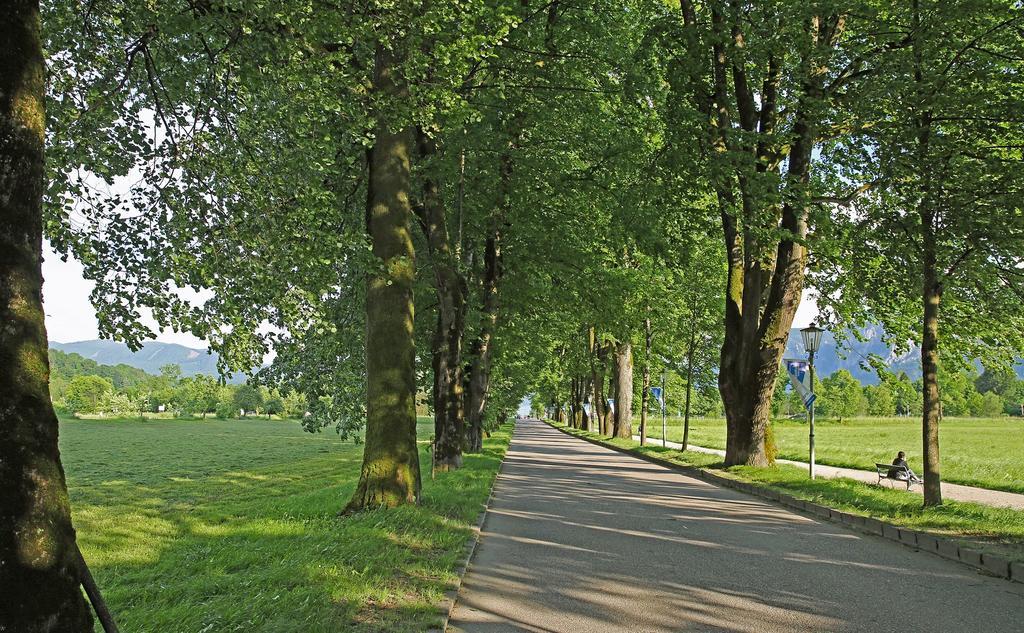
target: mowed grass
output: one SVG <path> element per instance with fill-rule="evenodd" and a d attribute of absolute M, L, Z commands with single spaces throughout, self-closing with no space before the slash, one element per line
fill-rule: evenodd
<path fill-rule="evenodd" d="M 1024 512 L 978 504 L 947 501 L 938 508 L 922 508 L 922 497 L 902 490 L 873 485 L 849 479 L 808 479 L 806 471 L 794 466 L 780 465 L 769 468 L 738 467 L 724 468 L 721 456 L 689 451 L 684 452 L 652 445 L 642 447 L 634 440 L 608 438 L 559 426 L 573 434 L 673 464 L 710 469 L 721 475 L 777 489 L 793 496 L 843 511 L 871 517 L 897 525 L 956 538 L 979 550 L 995 553 L 1017 560 L 1024 560 Z"/>
<path fill-rule="evenodd" d="M 136 632 L 266 632 L 419 631 L 441 622 L 435 605 L 456 579 L 454 570 L 510 440 L 511 425 L 487 438 L 483 454 L 466 456 L 466 468 L 430 479 L 428 445 L 433 426 L 424 418 L 419 423 L 424 491 L 421 505 L 340 517 L 336 516 L 355 489 L 363 447 L 341 441 L 332 430 L 309 435 L 295 421 L 242 420 L 62 421 L 60 442 L 80 545 L 122 630 Z"/>
<path fill-rule="evenodd" d="M 1024 418 L 946 418 L 940 422 L 940 444 L 942 477 L 944 481 L 1024 494 Z M 904 450 L 912 469 L 919 473 L 923 470 L 921 424 L 920 418 L 857 418 L 846 421 L 818 420 L 815 426 L 816 462 L 835 466 L 874 470 L 874 462 L 891 462 L 897 451 Z M 808 425 L 806 421 L 778 420 L 773 423 L 780 458 L 804 461 L 808 460 Z M 719 418 L 691 418 L 689 441 L 696 445 L 724 450 L 726 436 L 725 421 Z M 684 423 L 680 418 L 669 418 L 667 431 L 668 441 L 680 442 Z M 663 430 L 659 419 L 651 419 L 647 437 L 660 439 Z M 639 434 L 639 424 L 634 422 L 634 431 Z"/>

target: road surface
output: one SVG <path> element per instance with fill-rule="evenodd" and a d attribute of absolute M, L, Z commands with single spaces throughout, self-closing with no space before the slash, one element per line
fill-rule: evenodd
<path fill-rule="evenodd" d="M 721 631 L 740 632 L 803 631 L 896 632 L 1024 632 L 1024 585 L 983 575 L 963 565 L 796 513 L 777 505 L 573 438 L 538 421 L 520 421 L 498 481 L 479 545 L 460 592 L 449 631 L 467 633 L 493 633 L 509 631 L 600 633 L 604 632 Z"/>

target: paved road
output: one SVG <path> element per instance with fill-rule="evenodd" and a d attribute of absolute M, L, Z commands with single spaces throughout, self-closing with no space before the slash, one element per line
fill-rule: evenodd
<path fill-rule="evenodd" d="M 972 502 L 1024 511 L 1024 494 L 1020 494 L 943 482 L 941 486 L 944 499 Z M 877 485 L 878 481 L 876 472 L 816 464 L 816 476 L 827 478 L 835 478 L 840 477 L 853 479 Z M 707 448 L 689 444 L 688 450 L 724 456 L 725 450 Z M 793 465 L 804 469 L 808 468 L 808 463 L 792 460 L 778 459 L 777 463 Z M 905 490 L 905 484 L 885 481 L 883 485 L 890 485 Z M 666 441 L 665 446 L 677 449 L 681 448 L 681 443 Z M 648 445 L 662 445 L 661 439 L 648 438 Z M 915 486 L 910 490 L 919 495 L 923 494 L 922 486 Z M 640 436 L 633 436 L 633 440 L 640 441 Z"/>
<path fill-rule="evenodd" d="M 693 631 L 767 632 L 777 631 L 1024 632 L 1024 585 L 985 576 L 954 562 L 788 511 L 782 507 L 572 438 L 538 421 L 520 421 L 500 476 L 479 546 L 460 593 L 449 630 L 467 633 L 518 631 L 575 633 Z"/>

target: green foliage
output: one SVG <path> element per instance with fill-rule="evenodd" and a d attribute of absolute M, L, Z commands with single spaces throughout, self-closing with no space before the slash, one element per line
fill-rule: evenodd
<path fill-rule="evenodd" d="M 109 379 L 94 375 L 79 375 L 72 378 L 68 384 L 64 396 L 65 407 L 70 411 L 76 413 L 94 413 L 99 411 L 107 396 L 113 389 L 112 383 Z"/>
<path fill-rule="evenodd" d="M 248 384 L 244 384 L 237 387 L 234 391 L 232 396 L 232 400 L 235 409 L 241 411 L 243 417 L 249 413 L 259 412 L 263 408 L 264 404 L 263 395 L 258 387 Z"/>
<path fill-rule="evenodd" d="M 235 389 L 230 387 L 222 387 L 218 392 L 218 400 L 215 406 L 215 413 L 216 417 L 223 420 L 236 418 L 244 413 L 239 408 L 235 401 Z"/>
<path fill-rule="evenodd" d="M 848 370 L 842 369 L 821 380 L 821 394 L 815 405 L 820 408 L 824 415 L 842 420 L 862 414 L 866 408 L 865 400 L 860 383 L 852 376 Z"/>
<path fill-rule="evenodd" d="M 893 416 L 896 412 L 896 400 L 888 383 L 883 382 L 878 385 L 869 385 L 864 388 L 864 395 L 866 402 L 866 411 L 869 415 L 876 416 Z"/>

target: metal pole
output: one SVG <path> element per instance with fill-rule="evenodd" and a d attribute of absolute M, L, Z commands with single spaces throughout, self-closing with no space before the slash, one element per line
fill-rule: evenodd
<path fill-rule="evenodd" d="M 667 447 L 667 420 L 666 416 L 667 402 L 667 395 L 666 391 L 667 385 L 667 369 L 663 369 L 662 392 L 661 404 L 662 406 L 662 429 L 663 447 Z"/>
<path fill-rule="evenodd" d="M 812 400 L 809 415 L 809 474 L 811 480 L 815 479 L 815 435 L 814 430 L 815 416 L 814 385 L 814 352 L 809 353 L 809 367 L 811 383 L 811 390 Z"/>

